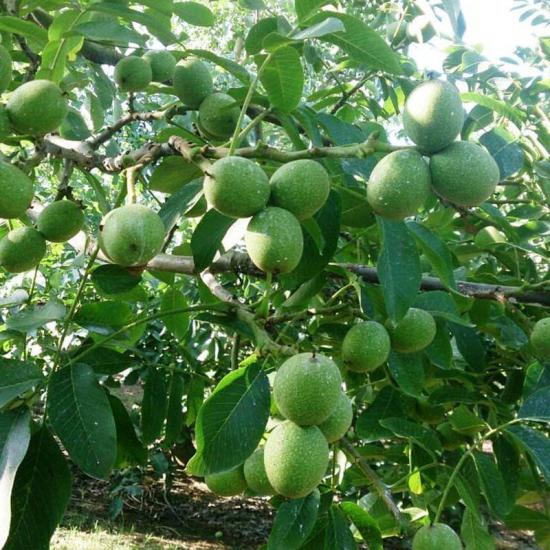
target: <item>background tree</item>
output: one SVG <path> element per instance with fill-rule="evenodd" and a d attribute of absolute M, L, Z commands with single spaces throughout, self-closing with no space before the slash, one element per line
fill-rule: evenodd
<path fill-rule="evenodd" d="M 46 548 L 69 499 L 72 484 L 65 453 L 87 475 L 106 479 L 114 469 L 146 468 L 150 459 L 169 476 L 181 475 L 176 459 L 218 494 L 272 494 L 277 513 L 267 548 L 355 548 L 360 540 L 375 550 L 388 535 L 414 539 L 413 548 L 494 548 L 486 523 L 494 518 L 513 528 L 534 530 L 541 548 L 549 546 L 550 418 L 548 233 L 550 188 L 548 94 L 549 39 L 541 38 L 536 48 L 520 48 L 509 62 L 495 65 L 462 41 L 465 25 L 458 2 L 297 0 L 293 3 L 243 0 L 237 2 L 115 1 L 3 1 L 0 19 L 1 154 L 0 183 L 2 314 L 0 377 L 0 542 L 8 549 Z M 447 52 L 442 73 L 422 74 L 411 54 L 416 44 L 431 41 Z M 546 0 L 516 1 L 517 13 L 535 26 L 548 25 Z M 121 401 L 126 385 L 143 385 L 142 401 L 130 408 Z"/>

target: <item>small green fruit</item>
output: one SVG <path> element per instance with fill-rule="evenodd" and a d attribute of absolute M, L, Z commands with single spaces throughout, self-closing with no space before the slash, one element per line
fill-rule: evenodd
<path fill-rule="evenodd" d="M 278 369 L 273 386 L 273 395 L 279 409 L 284 417 L 299 425 L 316 425 L 322 423 L 334 412 L 341 393 L 341 376 L 337 365 L 329 358 L 323 355 L 308 353 L 300 353 L 286 360 Z"/>
<path fill-rule="evenodd" d="M 38 79 L 22 84 L 12 93 L 7 103 L 6 107 L 10 120 L 16 131 L 22 134 L 29 134 L 35 136 L 39 136 L 56 130 L 64 120 L 68 110 L 67 102 L 60 88 L 51 81 Z"/>
<path fill-rule="evenodd" d="M 403 353 L 411 353 L 419 351 L 426 348 L 432 342 L 435 337 L 437 327 L 434 318 L 429 312 L 415 308 L 410 308 L 404 317 L 399 321 L 394 329 L 390 331 L 392 347 L 397 351 Z"/>
<path fill-rule="evenodd" d="M 217 211 L 229 217 L 242 218 L 253 216 L 265 207 L 269 198 L 270 191 L 269 180 L 267 176 L 260 166 L 251 160 L 241 157 L 229 156 L 216 161 L 208 170 L 203 186 L 206 199 Z"/>
<path fill-rule="evenodd" d="M 244 464 L 244 477 L 249 488 L 258 496 L 264 496 L 273 495 L 275 492 L 269 481 L 265 468 L 264 459 L 264 448 L 260 447 L 251 455 L 247 459 Z"/>
<path fill-rule="evenodd" d="M 330 190 L 330 180 L 327 172 L 321 164 L 312 160 L 304 159 L 290 162 L 278 168 L 272 176 L 270 181 L 271 185 L 271 200 L 274 205 L 285 209 L 294 214 L 300 221 L 311 217 L 326 203 Z"/>
<path fill-rule="evenodd" d="M 59 127 L 59 133 L 61 137 L 68 140 L 81 141 L 86 139 L 91 136 L 90 130 L 80 112 L 75 109 L 69 108 L 67 115 Z"/>
<path fill-rule="evenodd" d="M 0 45 L 0 93 L 3 93 L 8 87 L 12 80 L 12 59 L 10 54 L 4 46 Z"/>
<path fill-rule="evenodd" d="M 223 93 L 212 93 L 205 98 L 200 105 L 198 118 L 200 127 L 210 135 L 219 139 L 225 139 L 231 137 L 236 127 L 240 111 L 235 99 L 228 95 Z"/>
<path fill-rule="evenodd" d="M 547 317 L 536 322 L 536 323 L 531 333 L 530 340 L 532 346 L 539 358 L 546 361 L 550 361 L 550 317 Z"/>
<path fill-rule="evenodd" d="M 406 135 L 425 153 L 432 153 L 440 150 L 451 144 L 461 131 L 464 119 L 464 112 L 459 92 L 452 84 L 439 80 L 433 80 L 422 83 L 413 90 L 407 98 L 403 112 L 403 124 Z"/>
<path fill-rule="evenodd" d="M 367 321 L 354 325 L 347 333 L 342 344 L 342 359 L 347 368 L 352 371 L 359 372 L 368 372 L 374 370 L 385 362 L 388 358 L 391 348 L 391 344 L 389 334 L 383 325 L 374 321 Z"/>
<path fill-rule="evenodd" d="M 492 156 L 480 146 L 470 142 L 460 141 L 454 143 L 431 157 L 430 166 L 432 177 L 432 185 L 435 192 L 444 199 L 461 206 L 477 206 L 487 200 L 493 193 L 499 181 L 499 168 Z"/>
<path fill-rule="evenodd" d="M 289 421 L 285 421 L 277 426 L 269 436 L 265 445 L 264 458 L 265 468 L 269 481 L 277 493 L 289 498 L 301 498 L 312 492 L 322 480 L 328 467 L 329 455 L 328 443 L 323 434 L 316 426 L 301 427 Z"/>
<path fill-rule="evenodd" d="M 0 218 L 16 218 L 22 216 L 30 205 L 34 194 L 33 182 L 25 173 L 10 164 L 0 161 Z"/>
<path fill-rule="evenodd" d="M 212 492 L 220 496 L 235 496 L 243 493 L 247 486 L 243 471 L 242 465 L 238 467 L 221 473 L 209 474 L 205 476 L 205 483 Z"/>
<path fill-rule="evenodd" d="M 22 227 L 10 231 L 0 242 L 0 265 L 9 272 L 18 273 L 27 271 L 36 267 L 44 256 L 46 252 L 46 243 L 44 238 L 39 232 L 32 228 L 28 227 Z"/>
<path fill-rule="evenodd" d="M 151 65 L 146 59 L 136 56 L 129 56 L 121 59 L 116 65 L 114 72 L 114 79 L 121 92 L 126 93 L 143 91 L 150 83 L 152 79 L 152 70 Z"/>
<path fill-rule="evenodd" d="M 64 242 L 75 236 L 82 228 L 84 224 L 84 215 L 79 205 L 73 201 L 69 200 L 60 200 L 52 203 L 45 208 L 39 215 L 37 219 L 37 229 L 49 242 Z"/>
<path fill-rule="evenodd" d="M 440 523 L 436 523 L 432 525 L 425 525 L 418 530 L 413 539 L 412 550 L 462 550 L 463 546 L 458 536 L 450 526 Z"/>
<path fill-rule="evenodd" d="M 506 243 L 507 241 L 506 237 L 503 233 L 493 226 L 486 226 L 479 230 L 479 232 L 475 235 L 474 239 L 474 243 L 478 248 L 483 250 L 488 249 L 494 248 L 498 244 Z"/>
<path fill-rule="evenodd" d="M 152 50 L 144 54 L 143 58 L 149 62 L 152 70 L 152 81 L 163 83 L 173 78 L 176 65 L 176 60 L 170 52 L 166 50 Z"/>
<path fill-rule="evenodd" d="M 341 392 L 335 409 L 331 415 L 326 420 L 320 424 L 318 426 L 329 443 L 332 443 L 340 439 L 346 434 L 350 427 L 353 419 L 353 410 L 351 401 L 344 392 Z"/>
<path fill-rule="evenodd" d="M 371 207 L 367 200 L 366 195 L 362 197 L 358 190 L 352 189 L 340 188 L 338 191 L 341 201 L 341 224 L 348 227 L 359 228 L 367 227 L 375 223 L 375 218 Z"/>
<path fill-rule="evenodd" d="M 122 266 L 139 266 L 144 265 L 160 251 L 164 242 L 165 229 L 161 218 L 153 211 L 143 205 L 133 204 L 117 208 L 108 213 L 103 220 L 100 236 L 100 243 L 102 251 L 107 255 L 112 262 Z"/>
<path fill-rule="evenodd" d="M 300 262 L 303 251 L 303 234 L 300 224 L 293 214 L 283 209 L 276 207 L 267 207 L 252 218 L 249 223 L 245 235 L 245 241 L 246 249 L 252 261 L 257 267 L 266 272 L 285 274 L 294 270 Z"/>
<path fill-rule="evenodd" d="M 173 86 L 176 94 L 181 101 L 188 107 L 192 109 L 197 109 L 206 98 L 212 94 L 213 90 L 213 81 L 209 69 L 202 61 L 195 57 L 189 57 L 182 60 L 176 65 L 173 77 Z M 226 95 L 224 94 L 215 94 L 218 95 Z"/>
<path fill-rule="evenodd" d="M 426 163 L 418 152 L 410 150 L 399 150 L 391 153 L 378 162 L 370 176 L 367 188 L 367 198 L 374 211 L 382 217 L 393 220 L 400 220 L 406 217 L 414 215 L 425 202 L 430 194 L 430 186 L 431 182 L 430 171 Z"/>

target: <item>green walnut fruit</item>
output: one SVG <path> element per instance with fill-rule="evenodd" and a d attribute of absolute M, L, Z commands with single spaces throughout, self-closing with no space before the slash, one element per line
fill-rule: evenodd
<path fill-rule="evenodd" d="M 240 157 L 229 156 L 216 161 L 208 170 L 204 182 L 203 187 L 206 199 L 216 210 L 227 216 L 237 218 L 246 218 L 254 215 L 266 206 L 270 192 L 269 179 L 261 167 L 251 160 Z"/>
<path fill-rule="evenodd" d="M 0 242 L 0 265 L 9 272 L 18 273 L 27 271 L 36 267 L 44 256 L 46 252 L 46 242 L 43 236 L 39 232 L 32 228 L 28 227 L 22 227 L 10 231 Z"/>
<path fill-rule="evenodd" d="M 247 487 L 243 471 L 243 467 L 239 465 L 239 467 L 223 472 L 205 475 L 205 483 L 212 492 L 220 496 L 234 496 L 242 494 Z"/>
<path fill-rule="evenodd" d="M 355 325 L 347 332 L 342 344 L 342 359 L 347 368 L 352 371 L 359 372 L 368 372 L 374 370 L 385 362 L 388 358 L 391 348 L 391 343 L 389 335 L 384 326 L 377 322 L 373 321 L 366 321 Z"/>
<path fill-rule="evenodd" d="M 56 130 L 66 117 L 68 110 L 67 101 L 59 87 L 51 81 L 38 79 L 22 84 L 12 93 L 7 103 L 6 108 L 11 122 L 16 131 L 22 134 L 29 134 L 35 136 L 39 136 Z"/>
<path fill-rule="evenodd" d="M 346 434 L 350 427 L 353 419 L 353 410 L 351 401 L 345 393 L 341 392 L 336 407 L 332 413 L 325 421 L 318 425 L 319 428 L 329 443 L 332 443 L 339 440 Z"/>
<path fill-rule="evenodd" d="M 252 261 L 257 267 L 266 272 L 285 274 L 294 270 L 300 262 L 303 251 L 303 234 L 300 224 L 294 215 L 286 210 L 276 207 L 267 207 L 254 216 L 249 222 L 245 235 L 245 241 L 246 249 Z"/>
<path fill-rule="evenodd" d="M 282 415 L 286 418 L 299 425 L 318 425 L 327 419 L 334 411 L 339 400 L 341 392 L 341 376 L 337 365 L 329 358 L 323 355 L 308 353 L 300 353 L 286 360 L 278 369 L 273 386 L 273 396 Z"/>
<path fill-rule="evenodd" d="M 367 188 L 367 198 L 370 205 L 376 213 L 385 218 L 392 220 L 399 220 L 416 214 L 418 210 L 425 202 L 430 194 L 431 177 L 429 167 L 418 152 L 411 150 L 400 150 L 391 153 L 378 162 L 370 176 Z"/>
<path fill-rule="evenodd" d="M 60 200 L 52 203 L 45 208 L 39 215 L 36 223 L 38 231 L 50 242 L 64 242 L 75 236 L 82 228 L 84 224 L 84 215 L 79 205 L 73 201 L 69 200 Z"/>
<path fill-rule="evenodd" d="M 0 161 L 0 218 L 16 218 L 22 216 L 30 205 L 34 194 L 34 189 L 32 181 L 27 175 L 17 168 L 8 163 Z"/>
<path fill-rule="evenodd" d="M 205 98 L 200 105 L 198 119 L 200 128 L 214 138 L 225 139 L 231 137 L 236 127 L 240 111 L 235 99 L 228 95 L 223 93 L 212 93 Z"/>
<path fill-rule="evenodd" d="M 452 528 L 445 524 L 440 523 L 436 523 L 432 525 L 425 525 L 418 530 L 413 539 L 412 550 L 462 550 L 463 547 L 459 537 Z"/>
<path fill-rule="evenodd" d="M 470 142 L 460 141 L 454 143 L 431 157 L 430 166 L 432 177 L 432 187 L 440 197 L 452 203 L 462 206 L 470 207 L 479 205 L 488 199 L 493 193 L 499 181 L 500 174 L 498 166 L 494 159 L 483 147 Z"/>
<path fill-rule="evenodd" d="M 59 133 L 61 137 L 68 140 L 81 141 L 86 139 L 92 135 L 81 113 L 75 109 L 69 108 L 67 115 L 59 127 Z"/>
<path fill-rule="evenodd" d="M 318 427 L 314 426 L 301 427 L 290 421 L 285 421 L 277 426 L 269 436 L 266 443 L 264 453 L 264 462 L 268 480 L 277 493 L 288 498 L 301 498 L 311 493 L 322 480 L 328 467 L 329 451 L 327 440 Z"/>
<path fill-rule="evenodd" d="M 0 93 L 3 93 L 8 87 L 11 82 L 12 78 L 12 59 L 10 54 L 4 46 L 0 45 Z"/>
<path fill-rule="evenodd" d="M 432 153 L 440 150 L 451 144 L 461 131 L 464 119 L 464 112 L 459 92 L 452 84 L 439 80 L 433 80 L 422 83 L 413 90 L 407 98 L 403 112 L 403 124 L 406 135 L 425 153 Z"/>
<path fill-rule="evenodd" d="M 153 75 L 151 65 L 148 60 L 137 56 L 129 56 L 121 59 L 116 65 L 114 72 L 114 79 L 121 92 L 126 93 L 143 91 L 150 84 Z"/>
<path fill-rule="evenodd" d="M 503 233 L 493 226 L 486 226 L 479 230 L 479 232 L 475 235 L 474 240 L 474 244 L 479 248 L 483 250 L 488 249 L 494 248 L 495 245 L 505 243 L 507 242 L 506 236 Z"/>
<path fill-rule="evenodd" d="M 341 224 L 344 226 L 358 228 L 365 228 L 375 223 L 375 219 L 373 211 L 367 200 L 366 196 L 356 189 L 339 188 L 338 191 L 341 201 Z"/>
<path fill-rule="evenodd" d="M 13 134 L 13 130 L 9 116 L 5 105 L 0 104 L 0 139 L 7 137 Z"/>
<path fill-rule="evenodd" d="M 411 353 L 419 351 L 426 348 L 434 340 L 436 333 L 436 324 L 434 318 L 429 312 L 415 308 L 410 308 L 405 315 L 390 332 L 392 347 L 397 351 L 403 353 Z"/>
<path fill-rule="evenodd" d="M 272 495 L 276 492 L 271 485 L 267 476 L 264 461 L 264 448 L 260 447 L 251 455 L 247 459 L 244 464 L 244 475 L 248 488 L 254 492 L 257 496 L 265 496 Z"/>
<path fill-rule="evenodd" d="M 330 193 L 330 181 L 328 173 L 321 164 L 312 160 L 304 159 L 290 162 L 278 168 L 271 177 L 271 202 L 276 206 L 286 209 L 295 215 L 300 221 L 312 217 L 325 203 Z"/>
<path fill-rule="evenodd" d="M 173 78 L 176 66 L 176 60 L 170 52 L 165 50 L 152 50 L 144 54 L 143 58 L 150 63 L 152 74 L 152 81 L 163 83 Z"/>
<path fill-rule="evenodd" d="M 195 57 L 189 57 L 182 60 L 176 65 L 173 77 L 173 86 L 176 94 L 181 101 L 188 107 L 192 109 L 197 109 L 206 98 L 212 94 L 213 90 L 213 81 L 209 69 L 202 61 Z M 226 95 L 224 94 L 214 94 L 217 95 Z"/>
<path fill-rule="evenodd" d="M 164 225 L 160 217 L 150 209 L 142 205 L 134 204 L 114 209 L 106 215 L 102 222 L 100 237 L 100 244 L 102 250 L 112 262 L 122 266 L 139 266 L 144 265 L 151 259 L 160 252 L 163 244 L 165 233 Z"/>
<path fill-rule="evenodd" d="M 546 361 L 550 361 L 550 317 L 538 320 L 531 331 L 530 341 L 532 346 L 539 358 Z"/>

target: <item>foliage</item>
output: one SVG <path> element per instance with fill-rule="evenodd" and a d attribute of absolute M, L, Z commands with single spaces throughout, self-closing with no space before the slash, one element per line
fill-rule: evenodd
<path fill-rule="evenodd" d="M 270 391 L 276 369 L 290 356 L 302 353 L 325 354 L 337 363 L 355 416 L 347 436 L 331 445 L 330 467 L 318 488 L 298 499 L 271 497 L 278 513 L 266 548 L 381 548 L 384 537 L 412 538 L 422 526 L 449 523 L 467 548 L 495 547 L 486 524 L 495 518 L 513 529 L 533 529 L 541 547 L 549 546 L 550 433 L 550 364 L 543 344 L 528 341 L 535 323 L 546 318 L 550 300 L 549 248 L 550 148 L 548 37 L 496 64 L 462 41 L 465 25 L 458 0 L 423 1 L 223 0 L 207 3 L 170 0 L 5 1 L 0 6 L 2 81 L 6 87 L 0 108 L 2 172 L 17 168 L 34 181 L 34 203 L 21 217 L 2 220 L 0 235 L 34 224 L 41 209 L 57 200 L 68 199 L 85 209 L 85 228 L 67 243 L 50 243 L 43 259 L 20 248 L 18 265 L 40 265 L 21 274 L 1 270 L 0 447 L 0 542 L 10 549 L 46 548 L 69 500 L 71 479 L 66 456 L 87 475 L 120 480 L 114 508 L 120 512 L 126 480 L 148 466 L 165 475 L 215 476 L 241 466 L 281 421 Z M 377 163 L 389 153 L 412 147 L 402 129 L 401 112 L 414 86 L 432 77 L 457 86 L 466 110 L 460 138 L 481 145 L 499 167 L 499 185 L 486 201 L 467 208 L 430 194 L 406 221 L 376 217 L 367 199 L 368 180 Z M 217 160 L 231 155 L 246 158 L 269 176 L 291 161 L 315 159 L 330 178 L 331 194 L 313 216 L 291 223 L 255 223 L 254 242 L 267 261 L 252 263 L 243 243 L 248 221 L 206 206 L 201 181 Z M 351 372 L 340 355 L 347 330 L 363 321 L 375 322 L 395 340 L 387 361 Z M 100 238 L 103 216 L 138 201 L 155 220 L 154 240 L 131 215 L 113 229 L 117 246 L 126 247 L 123 267 L 109 262 Z M 155 50 L 170 51 L 177 61 L 193 59 L 176 90 L 170 79 L 152 82 L 148 64 Z M 433 333 L 410 353 L 396 351 L 395 330 L 418 309 Z M 196 74 L 205 80 L 199 94 L 217 92 L 216 113 L 209 109 L 206 129 L 196 107 L 182 103 Z M 537 27 L 548 24 L 543 0 L 516 0 L 517 16 Z M 33 98 L 30 116 L 20 87 L 40 79 L 55 97 L 54 111 Z M 301 230 L 304 239 L 290 238 L 299 260 L 287 269 L 287 248 L 274 261 L 269 237 L 279 244 Z M 128 76 L 113 71 L 120 59 L 139 59 L 140 77 L 128 86 Z M 4 105 L 18 89 L 17 113 L 27 122 L 13 131 Z M 446 52 L 441 71 L 423 67 L 422 56 L 430 51 Z M 69 107 L 60 135 L 41 131 Z M 484 227 L 500 237 L 492 242 L 475 237 Z M 254 190 L 250 185 L 232 206 L 242 207 Z M 15 205 L 3 191 L 3 208 Z"/>

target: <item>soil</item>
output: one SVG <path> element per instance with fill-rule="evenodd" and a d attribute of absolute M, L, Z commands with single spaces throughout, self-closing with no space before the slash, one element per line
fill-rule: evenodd
<path fill-rule="evenodd" d="M 178 548 L 189 550 L 219 550 L 223 549 L 252 550 L 259 548 L 266 543 L 274 516 L 274 511 L 267 499 L 238 497 L 230 498 L 220 498 L 210 493 L 205 484 L 179 473 L 168 496 L 165 492 L 163 482 L 150 476 L 141 480 L 142 494 L 125 497 L 122 511 L 115 520 L 109 520 L 110 487 L 109 482 L 92 479 L 75 471 L 75 488 L 63 523 L 64 527 L 93 531 L 99 520 L 114 531 L 130 529 L 132 533 L 140 533 L 146 536 L 155 535 L 176 544 Z M 495 524 L 490 528 L 496 539 L 496 548 L 507 550 L 532 550 L 537 548 L 530 534 L 505 531 L 502 525 Z M 410 549 L 410 543 L 397 539 L 384 539 L 384 550 L 401 550 Z"/>

